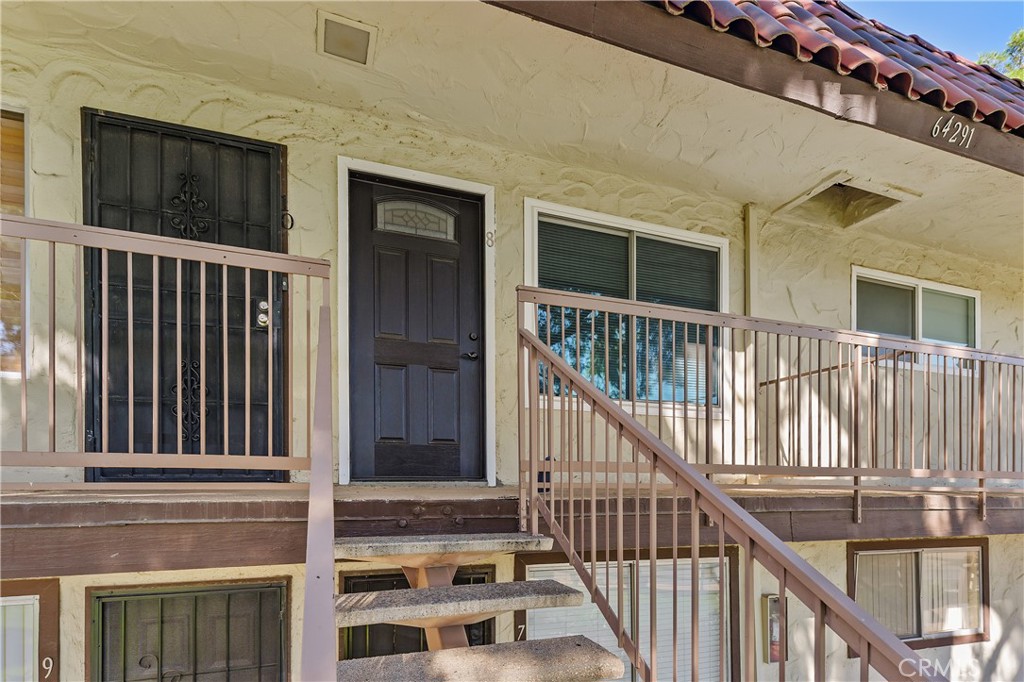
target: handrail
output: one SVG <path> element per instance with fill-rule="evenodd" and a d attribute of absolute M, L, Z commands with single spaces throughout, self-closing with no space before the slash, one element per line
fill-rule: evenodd
<path fill-rule="evenodd" d="M 546 363 L 548 372 L 561 379 L 560 395 L 567 389 L 568 401 L 577 394 L 640 454 L 650 462 L 649 485 L 654 498 L 657 472 L 667 478 L 691 500 L 691 507 L 701 510 L 727 535 L 747 550 L 748 571 L 753 557 L 780 580 L 780 595 L 789 590 L 810 608 L 815 616 L 815 679 L 824 679 L 824 628 L 826 624 L 862 657 L 861 678 L 866 679 L 866 664 L 874 668 L 889 680 L 940 680 L 945 678 L 927 673 L 930 669 L 909 647 L 881 625 L 838 588 L 717 487 L 695 471 L 680 456 L 569 365 L 526 327 L 519 327 L 521 363 L 525 350 L 531 359 L 522 367 L 520 389 L 528 393 L 527 403 L 534 419 L 540 419 L 537 381 L 542 377 L 541 362 Z M 532 472 L 522 490 L 531 489 L 526 495 L 532 531 L 538 533 L 541 513 L 613 626 L 618 630 L 627 652 L 645 680 L 654 674 L 631 637 L 623 632 L 621 620 L 597 586 L 597 579 L 586 567 L 586 548 L 581 556 L 543 497 L 543 483 L 535 488 L 537 466 L 541 458 L 538 434 L 531 422 L 525 452 Z M 586 512 L 581 510 L 579 519 L 570 498 L 569 533 L 587 537 Z M 698 515 L 691 513 L 691 548 L 699 545 Z M 577 475 L 582 476 L 587 472 L 582 447 Z M 657 530 L 653 503 L 648 509 L 652 532 Z M 640 489 L 640 463 L 636 456 L 637 493 Z M 747 641 L 748 665 L 752 665 L 752 642 Z M 751 608 L 752 586 L 748 581 L 747 608 Z M 780 680 L 784 677 L 785 648 L 780 663 Z M 658 545 L 653 539 L 647 551 L 653 556 Z M 748 640 L 754 636 L 748 610 Z M 617 507 L 620 535 L 622 526 L 621 507 Z M 691 652 L 696 651 L 697 637 L 693 635 Z M 621 474 L 618 481 L 620 504 L 622 487 Z M 591 523 L 595 522 L 596 508 L 591 509 Z M 784 608 L 779 619 L 786 621 Z M 690 552 L 696 566 L 696 552 Z M 595 436 L 591 425 L 591 445 Z M 549 392 L 553 377 L 548 376 Z M 569 482 L 575 480 L 570 469 Z"/>
<path fill-rule="evenodd" d="M 534 287 L 518 286 L 518 302 L 576 308 L 641 317 L 654 317 L 664 320 L 786 335 L 796 335 L 816 340 L 840 342 L 874 348 L 901 350 L 967 360 L 991 361 L 1024 367 L 1024 357 L 916 341 L 858 331 L 838 330 L 818 326 L 700 310 L 682 308 L 675 306 L 584 294 L 575 292 L 547 290 Z"/>
<path fill-rule="evenodd" d="M 157 256 L 217 265 L 224 265 L 271 271 L 281 274 L 306 275 L 319 278 L 330 278 L 330 262 L 326 260 L 211 243 L 198 243 L 169 237 L 6 214 L 0 214 L 0 235 L 31 240 L 123 251 L 139 255 Z"/>

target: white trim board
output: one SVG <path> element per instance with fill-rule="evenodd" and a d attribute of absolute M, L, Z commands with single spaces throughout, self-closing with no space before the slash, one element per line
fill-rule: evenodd
<path fill-rule="evenodd" d="M 495 193 L 493 186 L 466 180 L 369 161 L 338 156 L 339 203 L 337 290 L 338 370 L 339 387 L 338 406 L 338 438 L 339 484 L 346 485 L 351 483 L 349 363 L 349 221 L 349 186 L 350 172 L 364 172 L 425 185 L 429 185 L 481 196 L 483 201 L 482 258 L 483 262 L 484 322 L 483 336 L 485 369 L 484 386 L 484 422 L 485 478 L 488 486 L 496 486 L 496 410 L 495 279 L 496 275 L 495 247 L 487 245 L 488 239 L 496 234 L 494 201 Z M 443 481 L 433 485 L 444 485 Z"/>
<path fill-rule="evenodd" d="M 697 246 L 712 248 L 719 251 L 719 312 L 729 312 L 729 240 L 725 238 L 621 217 L 562 205 L 526 197 L 524 201 L 524 285 L 538 287 L 538 223 L 541 217 L 560 219 L 579 224 L 583 227 L 606 228 L 637 233 Z"/>

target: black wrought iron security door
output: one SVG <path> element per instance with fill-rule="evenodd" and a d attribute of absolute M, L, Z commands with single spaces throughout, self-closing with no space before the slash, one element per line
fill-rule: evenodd
<path fill-rule="evenodd" d="M 101 290 L 104 272 L 98 251 L 86 255 L 86 352 L 87 356 L 86 449 L 90 451 L 204 454 L 237 453 L 244 441 L 251 455 L 284 454 L 283 363 L 283 280 L 268 282 L 267 273 L 237 269 L 228 269 L 226 287 L 222 287 L 222 268 L 162 257 L 154 267 L 150 256 L 134 256 L 129 288 L 127 256 L 109 251 L 106 275 L 108 316 L 106 338 L 108 365 L 104 400 Z M 274 252 L 284 251 L 282 148 L 277 145 L 99 111 L 83 110 L 85 222 L 101 227 Z M 197 469 L 153 469 L 93 468 L 87 476 L 94 481 L 282 480 L 282 472 Z M 125 365 L 130 337 L 135 352 L 131 377 Z M 201 349 L 205 344 L 206 381 L 200 381 Z M 205 277 L 206 306 L 201 305 L 201 283 Z M 226 325 L 229 353 L 222 352 Z M 104 448 L 104 404 L 108 413 Z M 129 427 L 129 398 L 135 411 Z M 247 339 L 251 345 L 249 355 L 242 351 Z M 221 292 L 227 291 L 226 316 Z M 266 362 L 269 343 L 274 360 Z M 129 290 L 132 301 L 131 320 L 128 313 Z"/>

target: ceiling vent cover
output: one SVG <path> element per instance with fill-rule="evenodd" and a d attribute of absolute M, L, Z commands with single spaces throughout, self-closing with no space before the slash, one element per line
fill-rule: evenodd
<path fill-rule="evenodd" d="M 850 173 L 841 172 L 833 174 L 776 209 L 773 214 L 789 213 L 792 217 L 809 222 L 829 224 L 847 228 L 867 222 L 905 201 L 920 198 L 920 194 L 909 189 L 853 177 Z"/>
<path fill-rule="evenodd" d="M 318 10 L 317 53 L 343 59 L 348 62 L 368 66 L 372 64 L 378 30 L 373 27 L 336 15 Z"/>

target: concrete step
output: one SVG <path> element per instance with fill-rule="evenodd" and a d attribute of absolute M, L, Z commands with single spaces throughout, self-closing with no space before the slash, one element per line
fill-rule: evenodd
<path fill-rule="evenodd" d="M 348 682 L 440 682 L 444 681 L 535 682 L 592 682 L 621 678 L 624 673 L 623 663 L 617 656 L 582 635 L 553 639 L 531 640 L 455 649 L 357 659 L 338 662 L 337 680 Z"/>
<path fill-rule="evenodd" d="M 380 623 L 388 623 L 426 627 L 439 627 L 477 623 L 503 612 L 539 608 L 580 606 L 583 602 L 583 593 L 552 580 L 447 586 L 346 594 L 336 596 L 336 619 L 338 627 L 362 626 Z"/>
<path fill-rule="evenodd" d="M 554 543 L 551 538 L 520 533 L 455 535 L 360 537 L 335 538 L 335 558 L 339 560 L 351 560 L 372 561 L 413 568 L 446 565 L 460 565 L 480 560 L 498 554 L 539 551 L 549 551 Z"/>

